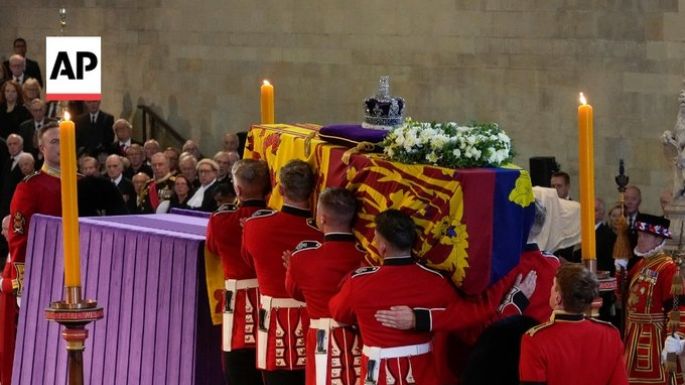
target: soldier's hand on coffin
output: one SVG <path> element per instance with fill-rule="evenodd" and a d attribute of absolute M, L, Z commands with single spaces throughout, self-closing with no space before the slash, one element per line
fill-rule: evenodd
<path fill-rule="evenodd" d="M 522 274 L 518 275 L 515 282 L 514 287 L 518 288 L 526 297 L 526 298 L 530 299 L 535 290 L 536 286 L 537 279 L 537 275 L 536 271 L 532 270 L 526 275 L 525 279 L 522 279 Z"/>
<path fill-rule="evenodd" d="M 283 266 L 287 269 L 288 269 L 290 261 L 290 259 L 292 255 L 292 251 L 288 250 L 287 250 L 282 253 Z"/>
<path fill-rule="evenodd" d="M 415 328 L 415 315 L 412 309 L 407 306 L 393 306 L 388 310 L 378 310 L 375 314 L 375 319 L 384 326 L 402 330 L 407 330 Z"/>

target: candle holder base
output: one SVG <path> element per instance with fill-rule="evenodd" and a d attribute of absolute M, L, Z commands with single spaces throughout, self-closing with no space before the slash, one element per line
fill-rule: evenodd
<path fill-rule="evenodd" d="M 46 319 L 56 322 L 65 327 L 61 334 L 66 342 L 66 347 L 68 355 L 67 360 L 68 385 L 83 385 L 83 360 L 82 353 L 85 348 L 85 342 L 88 336 L 88 331 L 84 328 L 89 323 L 97 320 L 103 318 L 104 314 L 103 308 L 97 306 L 97 302 L 93 300 L 80 300 L 80 286 L 77 291 L 70 287 L 67 290 L 67 297 L 68 301 L 60 301 L 52 302 L 50 306 L 44 310 Z"/>

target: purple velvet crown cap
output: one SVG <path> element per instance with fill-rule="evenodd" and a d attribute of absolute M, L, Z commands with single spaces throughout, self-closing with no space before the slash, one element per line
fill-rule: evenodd
<path fill-rule="evenodd" d="M 388 132 L 384 130 L 372 129 L 363 128 L 361 124 L 334 124 L 322 127 L 319 131 L 319 136 L 328 142 L 349 147 L 353 147 L 362 142 L 369 142 L 375 144 L 383 141 Z"/>

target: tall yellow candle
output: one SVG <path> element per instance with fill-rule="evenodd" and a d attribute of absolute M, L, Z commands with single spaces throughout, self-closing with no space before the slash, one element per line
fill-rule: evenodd
<path fill-rule="evenodd" d="M 59 125 L 60 131 L 60 161 L 62 214 L 63 232 L 64 256 L 65 278 L 65 287 L 71 287 L 80 286 L 80 269 L 79 238 L 78 219 L 76 161 L 75 127 L 74 122 L 70 121 L 68 111 Z"/>
<path fill-rule="evenodd" d="M 261 98 L 260 97 L 261 115 L 261 124 L 273 124 L 275 121 L 274 98 L 274 87 L 270 84 L 268 80 L 264 80 L 260 90 Z"/>
<path fill-rule="evenodd" d="M 592 106 L 588 105 L 584 95 L 580 93 L 580 105 L 578 109 L 579 151 L 580 196 L 581 214 L 581 248 L 583 260 L 596 260 L 595 227 L 595 203 L 593 137 L 593 111 Z"/>

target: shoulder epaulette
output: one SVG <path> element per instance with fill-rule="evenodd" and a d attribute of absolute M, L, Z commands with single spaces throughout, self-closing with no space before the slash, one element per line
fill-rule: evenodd
<path fill-rule="evenodd" d="M 380 267 L 378 266 L 370 266 L 366 267 L 361 267 L 357 269 L 352 273 L 351 277 L 357 277 L 363 275 L 370 274 L 374 273 L 380 269 Z"/>
<path fill-rule="evenodd" d="M 315 218 L 308 218 L 306 221 L 307 225 L 318 231 L 319 229 L 316 224 L 316 222 Z"/>
<path fill-rule="evenodd" d="M 607 321 L 597 319 L 593 318 L 586 318 L 587 320 L 613 328 L 618 330 L 613 324 Z"/>
<path fill-rule="evenodd" d="M 561 262 L 557 256 L 551 253 L 545 252 L 543 250 L 542 255 L 543 257 L 553 259 L 559 263 L 561 263 Z"/>
<path fill-rule="evenodd" d="M 251 217 L 247 218 L 247 220 L 251 220 L 257 218 L 262 218 L 267 217 L 273 215 L 277 213 L 277 211 L 269 209 L 260 209 L 253 213 Z"/>
<path fill-rule="evenodd" d="M 238 206 L 234 204 L 225 203 L 218 207 L 215 213 L 217 214 L 226 213 L 236 212 L 238 210 Z"/>
<path fill-rule="evenodd" d="M 416 263 L 416 265 L 423 269 L 427 271 L 438 275 L 442 278 L 445 278 L 443 274 L 438 270 L 431 268 L 421 263 Z"/>
<path fill-rule="evenodd" d="M 542 251 L 544 252 L 541 253 L 544 257 L 556 259 L 558 262 L 559 260 L 559 258 L 555 255 L 551 253 Z"/>
<path fill-rule="evenodd" d="M 555 323 L 551 320 L 533 327 L 529 329 L 526 333 L 527 334 L 532 337 L 536 333 L 541 330 L 549 327 L 553 325 Z"/>
<path fill-rule="evenodd" d="M 23 178 L 23 182 L 26 182 L 32 178 L 36 176 L 41 172 L 37 171 L 36 171 L 31 174 L 28 175 Z"/>
<path fill-rule="evenodd" d="M 294 253 L 307 249 L 316 249 L 320 247 L 321 247 L 321 243 L 317 241 L 313 240 L 304 240 L 306 241 L 301 241 L 295 248 L 292 253 Z"/>

